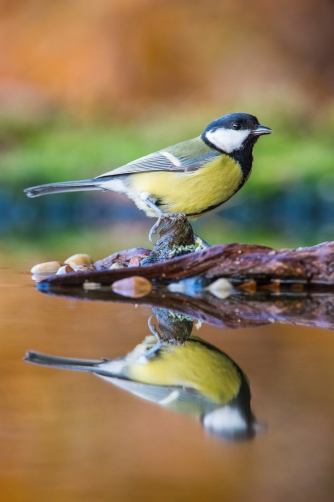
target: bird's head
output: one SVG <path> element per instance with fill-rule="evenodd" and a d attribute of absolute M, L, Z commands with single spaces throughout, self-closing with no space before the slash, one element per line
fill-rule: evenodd
<path fill-rule="evenodd" d="M 258 423 L 249 408 L 246 413 L 242 408 L 240 405 L 226 405 L 204 414 L 201 419 L 205 429 L 219 437 L 228 441 L 242 441 L 252 439 L 257 433 L 262 432 L 267 428 L 263 425 Z"/>
<path fill-rule="evenodd" d="M 254 145 L 260 135 L 269 134 L 273 131 L 269 128 L 261 125 L 256 117 L 252 115 L 244 113 L 231 113 L 218 118 L 209 124 L 203 132 L 201 137 L 204 142 L 210 146 L 220 151 L 230 154 L 237 150 L 241 150 L 248 145 Z"/>

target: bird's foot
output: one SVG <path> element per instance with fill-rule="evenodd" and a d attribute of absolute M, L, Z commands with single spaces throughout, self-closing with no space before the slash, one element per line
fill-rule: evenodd
<path fill-rule="evenodd" d="M 170 346 L 180 346 L 184 345 L 186 339 L 190 336 L 193 323 L 193 319 L 186 316 L 168 311 L 169 321 L 165 324 L 159 324 L 159 331 L 152 321 L 153 315 L 148 319 L 148 326 L 151 332 L 156 337 L 156 344 L 147 350 L 144 355 L 145 359 L 148 359 L 155 356 L 156 352 L 163 347 Z M 186 322 L 186 327 L 182 326 Z M 167 313 L 163 313 L 165 317 Z M 160 310 L 167 310 L 165 309 L 157 309 Z"/>
<path fill-rule="evenodd" d="M 181 213 L 164 213 L 160 215 L 158 220 L 151 230 L 149 236 L 150 241 L 152 242 L 152 237 L 157 231 L 159 228 L 159 236 L 150 255 L 139 263 L 141 266 L 166 261 L 178 256 L 192 252 L 196 250 L 193 231 L 191 226 L 186 216 Z"/>
<path fill-rule="evenodd" d="M 195 244 L 196 248 L 196 251 L 200 251 L 208 248 L 212 246 L 207 242 L 195 234 L 194 235 Z"/>
<path fill-rule="evenodd" d="M 181 213 L 172 213 L 174 214 L 166 213 L 160 213 L 157 222 L 154 224 L 149 233 L 149 240 L 153 245 L 153 235 L 155 235 L 160 227 L 161 225 L 165 226 L 170 223 L 176 220 Z"/>
<path fill-rule="evenodd" d="M 156 344 L 145 352 L 145 359 L 148 359 L 155 355 L 155 354 L 163 345 L 167 345 L 163 342 L 163 340 L 155 325 L 153 324 L 152 320 L 153 316 L 151 316 L 148 320 L 148 325 L 151 332 L 155 337 L 156 339 Z"/>

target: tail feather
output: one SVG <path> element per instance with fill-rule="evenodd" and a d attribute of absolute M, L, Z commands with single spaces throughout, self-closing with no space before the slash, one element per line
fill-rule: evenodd
<path fill-rule="evenodd" d="M 54 193 L 69 192 L 79 191 L 94 190 L 103 190 L 100 183 L 93 179 L 84 180 L 65 182 L 54 183 L 41 185 L 28 188 L 24 190 L 24 191 L 29 198 L 32 198 L 40 196 Z"/>
<path fill-rule="evenodd" d="M 48 355 L 41 353 L 33 351 L 28 351 L 24 359 L 26 361 L 35 364 L 62 369 L 74 370 L 91 372 L 100 373 L 99 366 L 103 363 L 107 360 L 89 360 L 70 358 L 61 357 Z M 102 371 L 103 375 L 106 372 Z"/>

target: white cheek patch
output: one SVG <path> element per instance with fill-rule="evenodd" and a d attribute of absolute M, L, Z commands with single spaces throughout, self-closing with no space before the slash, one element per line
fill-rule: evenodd
<path fill-rule="evenodd" d="M 229 433 L 245 431 L 247 428 L 247 424 L 245 420 L 237 409 L 227 406 L 217 409 L 210 413 L 205 416 L 203 421 L 204 427 L 217 433 Z"/>
<path fill-rule="evenodd" d="M 240 149 L 244 141 L 249 135 L 251 131 L 249 130 L 236 130 L 221 128 L 214 131 L 209 131 L 206 135 L 207 139 L 215 146 L 219 149 L 227 153 L 230 153 L 236 150 Z"/>

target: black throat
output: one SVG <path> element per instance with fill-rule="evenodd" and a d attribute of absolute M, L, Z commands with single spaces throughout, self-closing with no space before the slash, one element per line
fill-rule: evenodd
<path fill-rule="evenodd" d="M 219 152 L 229 156 L 239 163 L 242 171 L 242 179 L 239 186 L 237 190 L 245 183 L 249 176 L 251 172 L 252 167 L 253 157 L 252 151 L 255 144 L 258 139 L 258 136 L 252 136 L 248 138 L 241 149 L 228 153 L 220 149 L 215 145 L 209 141 L 204 132 L 200 138 L 209 146 L 213 149 Z"/>
<path fill-rule="evenodd" d="M 229 156 L 239 163 L 242 171 L 242 179 L 240 185 L 241 187 L 248 178 L 251 172 L 253 159 L 253 148 L 258 138 L 257 137 L 253 137 L 245 143 L 242 149 L 233 151 L 232 153 L 228 154 Z"/>

